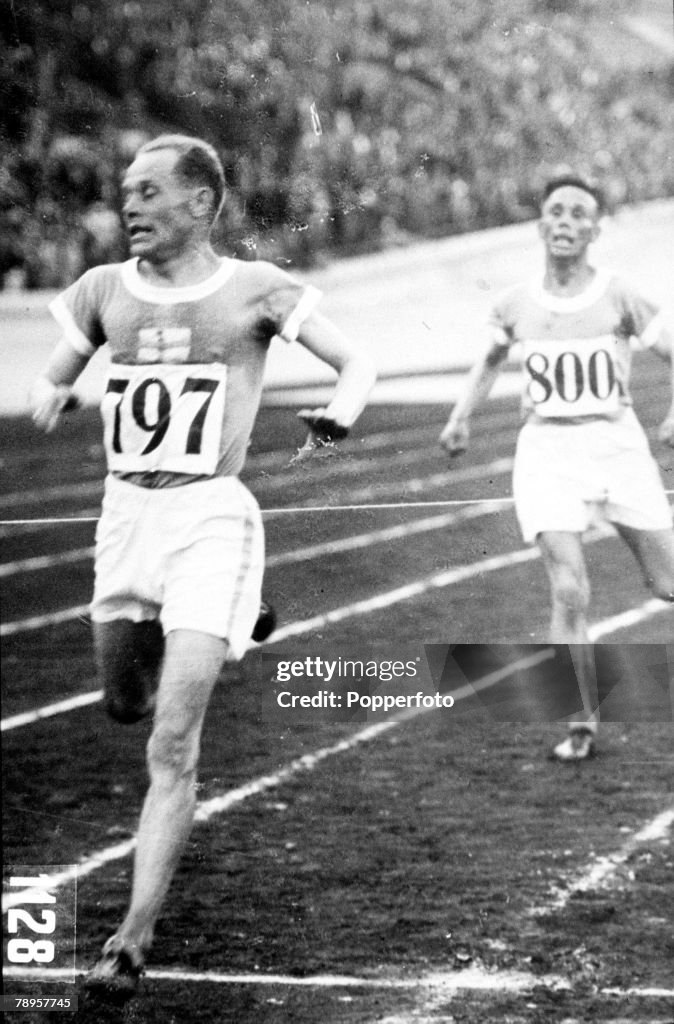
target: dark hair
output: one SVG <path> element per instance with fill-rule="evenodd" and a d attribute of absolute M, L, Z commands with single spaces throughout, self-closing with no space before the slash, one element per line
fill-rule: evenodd
<path fill-rule="evenodd" d="M 177 153 L 177 160 L 173 171 L 189 184 L 204 185 L 213 191 L 213 221 L 219 215 L 224 200 L 225 186 L 225 177 L 221 161 L 213 146 L 201 139 L 179 134 L 165 134 L 145 144 L 138 150 L 137 155 L 164 149 L 171 149 Z"/>
<path fill-rule="evenodd" d="M 603 194 L 600 188 L 582 177 L 572 173 L 558 175 L 550 179 L 544 187 L 543 191 L 541 204 L 545 203 L 549 196 L 558 189 L 564 187 L 576 187 L 586 192 L 595 200 L 599 213 L 603 213 L 605 206 L 605 202 Z"/>

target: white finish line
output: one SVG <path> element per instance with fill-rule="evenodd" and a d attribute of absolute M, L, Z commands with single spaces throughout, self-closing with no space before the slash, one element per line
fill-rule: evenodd
<path fill-rule="evenodd" d="M 541 985 L 558 990 L 569 989 L 568 982 L 557 976 L 540 976 L 518 971 L 489 971 L 478 966 L 454 972 L 436 972 L 418 977 L 369 976 L 363 977 L 324 974 L 306 976 L 263 974 L 257 972 L 241 973 L 198 972 L 149 969 L 142 976 L 151 980 L 179 983 L 187 982 L 232 985 L 236 984 L 312 988 L 407 989 L 427 988 L 439 991 L 446 995 L 468 991 L 502 991 L 512 993 L 526 992 Z M 43 981 L 71 980 L 86 973 L 81 970 L 11 967 L 3 970 L 4 978 Z"/>
<path fill-rule="evenodd" d="M 402 990 L 426 989 L 443 998 L 468 992 L 523 994 L 542 987 L 560 992 L 572 990 L 568 980 L 556 975 L 539 975 L 516 971 L 492 971 L 479 967 L 473 967 L 455 972 L 434 972 L 417 977 L 373 976 L 361 977 L 325 974 L 304 976 L 277 974 L 262 974 L 258 972 L 226 973 L 208 971 L 196 972 L 176 970 L 148 969 L 142 976 L 147 980 L 179 984 L 191 983 L 198 984 L 263 986 L 327 989 Z M 84 970 L 55 969 L 14 966 L 3 969 L 3 976 L 7 979 L 48 982 L 63 981 L 72 982 L 85 974 Z M 631 988 L 599 988 L 598 995 L 619 998 L 674 999 L 674 990 L 662 987 Z"/>

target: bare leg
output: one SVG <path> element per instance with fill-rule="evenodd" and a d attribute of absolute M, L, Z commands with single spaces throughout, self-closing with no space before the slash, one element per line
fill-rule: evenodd
<path fill-rule="evenodd" d="M 147 750 L 150 785 L 142 810 L 138 832 L 130 908 L 116 936 L 126 945 L 144 950 L 151 944 L 156 920 L 191 828 L 196 804 L 196 778 L 202 726 L 208 702 L 226 657 L 227 642 L 216 637 L 188 630 L 175 630 L 166 637 L 166 654 L 158 693 L 154 726 Z"/>
<path fill-rule="evenodd" d="M 638 530 L 615 523 L 616 528 L 635 556 L 643 572 L 647 584 L 655 596 L 667 601 L 674 602 L 674 529 L 654 530 Z"/>
<path fill-rule="evenodd" d="M 552 606 L 550 633 L 550 642 L 568 644 L 578 683 L 583 709 L 568 718 L 572 728 L 581 726 L 594 732 L 598 721 L 598 699 L 593 647 L 589 639 L 586 619 L 590 592 L 580 533 L 548 531 L 539 534 L 537 539 L 550 583 Z"/>

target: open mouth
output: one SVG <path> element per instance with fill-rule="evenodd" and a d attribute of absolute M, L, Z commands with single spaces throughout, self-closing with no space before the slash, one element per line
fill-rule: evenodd
<path fill-rule="evenodd" d="M 132 225 L 127 228 L 127 232 L 130 240 L 134 241 L 149 237 L 152 229 L 138 225 Z"/>

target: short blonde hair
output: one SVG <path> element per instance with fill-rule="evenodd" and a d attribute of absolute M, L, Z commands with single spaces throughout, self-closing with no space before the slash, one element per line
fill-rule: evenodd
<path fill-rule="evenodd" d="M 213 193 L 213 221 L 215 221 L 223 206 L 225 194 L 225 176 L 221 161 L 214 147 L 202 139 L 180 134 L 164 134 L 145 144 L 138 150 L 137 155 L 167 149 L 173 150 L 178 156 L 173 172 L 190 184 L 207 186 Z"/>

